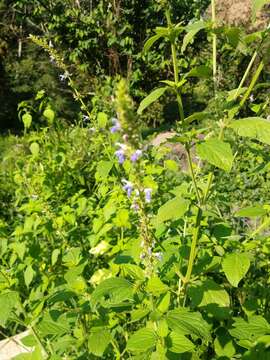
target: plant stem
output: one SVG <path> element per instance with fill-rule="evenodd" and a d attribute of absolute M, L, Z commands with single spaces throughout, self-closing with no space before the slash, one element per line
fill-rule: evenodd
<path fill-rule="evenodd" d="M 250 95 L 262 71 L 264 66 L 264 62 L 262 61 L 261 61 L 256 71 L 246 92 L 243 98 L 240 103 L 240 109 L 243 106 Z"/>
<path fill-rule="evenodd" d="M 187 146 L 186 145 L 186 150 L 188 162 L 191 175 L 193 184 L 195 190 L 198 203 L 199 206 L 201 202 L 201 200 L 197 184 L 194 172 L 191 156 L 189 147 Z"/>
<path fill-rule="evenodd" d="M 245 82 L 250 71 L 256 58 L 258 54 L 257 50 L 256 50 L 253 55 L 250 61 L 242 78 L 240 83 L 234 96 L 233 100 L 236 100 L 239 95 L 240 91 L 243 86 L 244 82 Z"/>
<path fill-rule="evenodd" d="M 199 206 L 197 209 L 196 215 L 195 226 L 192 238 L 191 248 L 189 258 L 187 270 L 185 278 L 185 285 L 187 285 L 189 283 L 192 273 L 194 262 L 194 261 L 196 257 L 196 252 L 197 244 L 199 236 L 200 229 L 201 225 L 202 215 L 202 210 Z"/>
<path fill-rule="evenodd" d="M 179 89 L 177 87 L 179 80 L 179 70 L 177 60 L 177 53 L 175 43 L 175 39 L 171 39 L 171 49 L 173 65 L 174 75 L 174 80 L 176 88 L 176 92 L 178 108 L 180 119 L 183 125 L 184 119 L 184 113 L 182 99 Z M 172 24 L 169 10 L 167 10 L 165 11 L 168 27 L 172 28 Z"/>
<path fill-rule="evenodd" d="M 213 31 L 212 53 L 213 71 L 213 76 L 214 90 L 214 94 L 216 97 L 217 83 L 217 36 Z M 216 15 L 215 0 L 211 0 L 212 19 L 213 26 L 213 30 L 215 30 L 216 26 Z"/>

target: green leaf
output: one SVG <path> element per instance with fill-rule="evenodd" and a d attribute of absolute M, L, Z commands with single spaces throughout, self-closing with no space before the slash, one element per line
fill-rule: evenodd
<path fill-rule="evenodd" d="M 63 257 L 63 261 L 64 265 L 68 267 L 68 268 L 75 267 L 79 264 L 82 259 L 81 253 L 81 249 L 78 247 L 73 247 L 67 250 Z"/>
<path fill-rule="evenodd" d="M 194 68 L 190 71 L 188 73 L 186 76 L 189 77 L 208 78 L 212 75 L 212 72 L 210 68 L 206 66 L 202 65 Z"/>
<path fill-rule="evenodd" d="M 197 152 L 200 158 L 207 161 L 211 164 L 215 166 L 228 172 L 230 171 L 233 163 L 233 156 L 231 148 L 229 144 L 218 139 L 214 139 L 212 138 L 201 143 L 197 144 Z"/>
<path fill-rule="evenodd" d="M 254 21 L 256 20 L 256 16 L 258 12 L 262 9 L 263 6 L 270 2 L 269 0 L 252 0 L 252 20 Z"/>
<path fill-rule="evenodd" d="M 245 339 L 255 340 L 257 338 L 267 334 L 270 334 L 270 326 L 268 322 L 261 316 L 253 316 L 248 318 L 248 321 L 243 320 L 245 319 L 239 318 L 235 318 L 234 320 L 233 327 L 235 327 L 231 330 L 229 330 L 229 333 L 234 337 L 240 340 Z"/>
<path fill-rule="evenodd" d="M 210 331 L 208 323 L 204 320 L 199 312 L 192 312 L 184 308 L 178 308 L 168 312 L 167 317 L 167 321 L 170 328 L 175 332 L 185 335 L 194 335 L 207 340 L 211 339 Z"/>
<path fill-rule="evenodd" d="M 250 261 L 248 256 L 244 253 L 232 253 L 227 255 L 226 256 L 222 262 L 222 268 L 226 276 L 226 277 L 232 286 L 237 287 L 240 281 L 241 281 L 248 271 L 250 266 Z"/>
<path fill-rule="evenodd" d="M 167 312 L 170 304 L 171 295 L 170 292 L 167 292 L 167 293 L 163 295 L 163 296 L 159 302 L 158 307 L 157 305 L 157 310 L 162 313 L 163 313 Z"/>
<path fill-rule="evenodd" d="M 169 351 L 180 354 L 180 353 L 191 352 L 194 350 L 195 346 L 187 337 L 183 335 L 176 332 L 171 332 L 171 333 L 168 337 L 168 347 Z"/>
<path fill-rule="evenodd" d="M 28 288 L 31 283 L 34 277 L 35 272 L 34 271 L 31 265 L 28 265 L 24 273 L 24 278 L 26 286 L 27 286 Z"/>
<path fill-rule="evenodd" d="M 137 112 L 140 116 L 144 110 L 151 104 L 154 102 L 160 97 L 164 94 L 167 89 L 167 87 L 162 87 L 157 89 L 156 89 L 149 94 L 146 98 L 142 100 L 137 111 Z"/>
<path fill-rule="evenodd" d="M 115 306 L 127 301 L 131 301 L 133 297 L 133 288 L 131 283 L 127 280 L 123 278 L 109 278 L 100 283 L 94 291 L 91 296 L 91 300 L 94 306 L 99 303 L 104 307 L 108 307 Z"/>
<path fill-rule="evenodd" d="M 36 346 L 33 352 L 27 353 L 23 353 L 16 356 L 11 359 L 13 360 L 43 360 L 44 358 L 42 354 L 42 351 L 40 347 L 38 346 Z"/>
<path fill-rule="evenodd" d="M 239 136 L 247 137 L 255 139 L 263 143 L 270 145 L 270 122 L 267 120 L 263 118 L 257 117 L 248 117 L 250 118 L 245 118 L 232 122 L 230 126 Z"/>
<path fill-rule="evenodd" d="M 193 307 L 194 306 L 202 307 L 214 316 L 219 319 L 227 318 L 229 315 L 230 298 L 227 292 L 219 285 L 212 280 L 205 280 L 205 281 L 198 284 L 199 285 L 194 285 L 190 287 L 188 292 L 192 300 Z"/>
<path fill-rule="evenodd" d="M 55 116 L 55 114 L 53 110 L 49 107 L 48 108 L 47 107 L 43 113 L 44 116 L 47 120 L 48 124 L 52 124 L 54 120 Z"/>
<path fill-rule="evenodd" d="M 235 348 L 231 337 L 224 328 L 220 328 L 217 332 L 217 336 L 214 342 L 214 348 L 217 356 L 220 357 L 225 357 L 231 359 L 232 359 L 235 353 Z"/>
<path fill-rule="evenodd" d="M 38 325 L 38 329 L 43 337 L 47 336 L 48 335 L 58 336 L 59 337 L 67 333 L 71 330 L 70 326 L 65 317 L 65 316 L 61 315 L 56 320 L 53 312 L 49 312 L 51 313 L 46 313 L 43 317 L 41 321 Z"/>
<path fill-rule="evenodd" d="M 88 339 L 88 341 L 89 351 L 93 354 L 99 357 L 102 357 L 104 352 L 110 343 L 112 339 L 110 332 L 106 329 L 96 327 L 98 328 L 92 328 L 90 331 L 90 335 Z"/>
<path fill-rule="evenodd" d="M 108 117 L 106 113 L 102 112 L 99 112 L 97 116 L 97 120 L 99 128 L 104 129 L 106 126 L 108 121 Z"/>
<path fill-rule="evenodd" d="M 95 179 L 98 180 L 103 180 L 107 178 L 113 166 L 113 162 L 112 161 L 108 161 L 102 160 L 98 162 L 95 175 Z"/>
<path fill-rule="evenodd" d="M 168 291 L 168 286 L 163 283 L 158 277 L 153 277 L 149 279 L 146 287 L 146 291 L 151 293 L 152 294 L 156 296 L 166 292 Z"/>
<path fill-rule="evenodd" d="M 145 278 L 145 274 L 142 268 L 134 264 L 121 264 L 120 267 L 123 273 L 123 275 L 124 277 L 129 276 L 134 279 L 137 280 L 144 280 Z"/>
<path fill-rule="evenodd" d="M 51 262 L 52 266 L 55 265 L 61 252 L 59 249 L 54 249 L 51 256 Z"/>
<path fill-rule="evenodd" d="M 34 142 L 32 144 L 31 142 L 30 149 L 30 150 L 33 156 L 36 157 L 38 156 L 39 152 L 39 147 L 38 143 Z"/>
<path fill-rule="evenodd" d="M 6 323 L 9 318 L 11 314 L 13 309 L 16 308 L 16 310 L 19 306 L 19 297 L 17 292 L 13 291 L 9 291 L 9 292 L 2 293 L 0 296 L 0 326 L 5 327 Z"/>
<path fill-rule="evenodd" d="M 251 217 L 249 218 L 263 216 L 267 214 L 267 210 L 262 207 L 258 206 L 250 206 L 252 207 L 247 207 L 240 210 L 235 213 L 234 216 L 239 217 Z"/>
<path fill-rule="evenodd" d="M 22 116 L 22 120 L 25 128 L 26 129 L 30 128 L 32 121 L 32 117 L 30 113 L 26 113 Z"/>
<path fill-rule="evenodd" d="M 126 347 L 128 351 L 135 352 L 144 352 L 150 349 L 155 347 L 156 344 L 158 339 L 156 334 L 153 329 L 147 328 L 143 328 L 134 333 L 128 340 L 127 342 L 127 346 Z"/>
<path fill-rule="evenodd" d="M 145 43 L 143 48 L 143 52 L 148 52 L 152 46 L 153 46 L 156 41 L 160 39 L 163 35 L 161 34 L 157 34 L 153 36 L 148 39 Z"/>
<path fill-rule="evenodd" d="M 181 50 L 182 54 L 186 49 L 186 48 L 191 42 L 198 32 L 205 28 L 206 28 L 206 23 L 203 21 L 201 20 L 187 26 L 186 29 L 187 33 L 184 38 Z"/>
<path fill-rule="evenodd" d="M 159 208 L 156 218 L 153 220 L 155 221 L 157 225 L 159 225 L 164 222 L 170 220 L 177 220 L 183 217 L 183 216 L 187 210 L 189 205 L 189 201 L 185 199 L 178 197 L 176 197 L 168 201 Z"/>

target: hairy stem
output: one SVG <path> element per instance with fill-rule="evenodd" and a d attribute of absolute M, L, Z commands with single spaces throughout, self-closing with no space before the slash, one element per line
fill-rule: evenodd
<path fill-rule="evenodd" d="M 246 101 L 249 97 L 260 75 L 262 71 L 264 66 L 264 62 L 262 61 L 261 61 L 256 71 L 246 92 L 243 98 L 240 103 L 240 108 L 244 105 Z"/>

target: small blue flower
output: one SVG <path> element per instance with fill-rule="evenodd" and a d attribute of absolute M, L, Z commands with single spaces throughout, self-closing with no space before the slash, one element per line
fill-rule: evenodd
<path fill-rule="evenodd" d="M 125 180 L 121 181 L 124 183 L 123 188 L 127 193 L 128 198 L 130 198 L 133 190 L 133 184 L 129 181 Z"/>
<path fill-rule="evenodd" d="M 145 198 L 146 203 L 150 203 L 151 202 L 152 192 L 153 191 L 152 188 L 146 188 L 145 190 L 144 188 Z"/>
<path fill-rule="evenodd" d="M 142 151 L 141 150 L 137 150 L 131 155 L 130 159 L 132 162 L 136 162 L 142 155 Z"/>
<path fill-rule="evenodd" d="M 115 150 L 115 154 L 118 159 L 119 164 L 123 164 L 125 160 L 125 153 L 123 149 L 120 149 L 116 151 Z"/>
<path fill-rule="evenodd" d="M 117 118 L 112 118 L 112 121 L 113 127 L 110 128 L 110 132 L 113 133 L 115 133 L 121 130 L 121 125 Z"/>

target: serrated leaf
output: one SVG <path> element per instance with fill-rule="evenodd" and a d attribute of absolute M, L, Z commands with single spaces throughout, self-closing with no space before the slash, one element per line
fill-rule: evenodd
<path fill-rule="evenodd" d="M 226 277 L 232 286 L 237 287 L 239 283 L 244 277 L 248 271 L 250 266 L 250 261 L 248 256 L 244 253 L 231 253 L 233 254 L 229 254 L 223 259 L 222 264 L 222 268 L 226 276 Z"/>
<path fill-rule="evenodd" d="M 131 301 L 133 297 L 133 288 L 131 283 L 127 280 L 123 278 L 109 278 L 100 283 L 97 287 L 92 294 L 91 299 L 93 306 L 100 302 L 103 307 L 108 307 L 115 306 L 127 301 Z"/>
<path fill-rule="evenodd" d="M 228 293 L 223 287 L 216 283 L 212 280 L 206 280 L 197 285 L 193 285 L 189 288 L 188 292 L 192 300 L 193 306 L 203 307 L 211 314 L 213 314 L 216 318 L 220 319 L 228 317 L 229 315 L 230 298 Z"/>
<path fill-rule="evenodd" d="M 235 320 L 233 324 L 232 323 L 233 329 L 229 330 L 229 333 L 234 337 L 240 340 L 253 340 L 266 334 L 270 334 L 270 326 L 268 322 L 261 316 L 253 316 L 248 318 L 248 322 L 243 319 L 241 318 L 237 318 L 233 319 Z"/>
<path fill-rule="evenodd" d="M 137 111 L 137 112 L 140 116 L 144 110 L 150 105 L 154 102 L 160 97 L 164 94 L 167 89 L 167 87 L 162 87 L 157 89 L 156 89 L 151 92 L 146 98 L 142 100 Z"/>
<path fill-rule="evenodd" d="M 252 207 L 247 207 L 240 210 L 236 212 L 234 216 L 239 217 L 251 217 L 249 218 L 263 216 L 267 214 L 267 210 L 262 207 L 258 206 L 250 206 Z"/>
<path fill-rule="evenodd" d="M 204 21 L 200 20 L 186 27 L 187 33 L 184 37 L 183 42 L 181 49 L 182 54 L 186 49 L 186 48 L 196 35 L 198 32 L 205 28 L 206 28 L 206 24 Z"/>
<path fill-rule="evenodd" d="M 110 343 L 112 339 L 110 332 L 106 329 L 102 328 L 94 328 L 90 330 L 90 335 L 88 339 L 88 341 L 89 351 L 93 354 L 99 357 L 102 357 L 106 349 Z"/>
<path fill-rule="evenodd" d="M 207 161 L 211 164 L 215 166 L 228 172 L 230 171 L 233 163 L 233 154 L 231 148 L 229 144 L 218 139 L 214 139 L 212 138 L 201 143 L 197 144 L 196 148 L 198 154 L 200 158 Z"/>
<path fill-rule="evenodd" d="M 190 352 L 194 350 L 195 346 L 187 337 L 183 335 L 176 332 L 171 332 L 171 333 L 168 337 L 168 347 L 169 351 L 180 354 L 181 353 Z"/>
<path fill-rule="evenodd" d="M 156 334 L 153 329 L 147 328 L 143 328 L 134 333 L 128 340 L 127 342 L 127 346 L 126 347 L 128 351 L 135 352 L 144 352 L 150 349 L 155 347 L 156 344 L 158 339 Z"/>
<path fill-rule="evenodd" d="M 230 124 L 230 127 L 240 136 L 252 138 L 257 140 L 263 143 L 270 145 L 270 121 L 267 120 L 263 118 L 257 117 L 248 117 L 250 118 L 245 118 L 238 120 L 235 121 Z"/>
<path fill-rule="evenodd" d="M 168 312 L 167 317 L 167 321 L 170 328 L 175 332 L 185 335 L 194 335 L 200 337 L 198 338 L 210 339 L 211 335 L 210 334 L 209 326 L 206 321 L 202 317 L 202 315 L 198 312 L 191 312 L 184 308 L 178 308 Z"/>
<path fill-rule="evenodd" d="M 184 215 L 187 210 L 189 205 L 189 201 L 185 199 L 178 197 L 176 197 L 168 201 L 159 208 L 155 221 L 158 225 L 166 221 L 171 220 L 176 220 L 180 219 Z"/>

